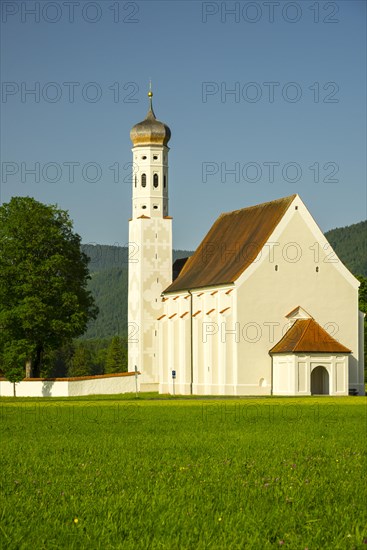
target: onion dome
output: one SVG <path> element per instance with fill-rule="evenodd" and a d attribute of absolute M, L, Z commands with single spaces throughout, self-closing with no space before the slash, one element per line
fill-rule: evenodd
<path fill-rule="evenodd" d="M 153 110 L 152 101 L 153 92 L 149 91 L 148 94 L 150 104 L 149 106 L 149 110 L 145 119 L 132 127 L 130 134 L 130 138 L 134 146 L 158 145 L 162 145 L 166 146 L 171 136 L 171 132 L 168 126 L 157 120 Z"/>

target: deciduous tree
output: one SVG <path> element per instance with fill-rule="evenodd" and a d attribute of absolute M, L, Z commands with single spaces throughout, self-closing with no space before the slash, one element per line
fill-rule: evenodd
<path fill-rule="evenodd" d="M 85 332 L 89 320 L 96 317 L 97 313 L 93 298 L 87 288 L 87 282 L 89 278 L 88 265 L 88 258 L 80 249 L 80 237 L 74 231 L 68 213 L 53 206 L 43 204 L 30 197 L 16 197 L 0 207 L 0 349 L 2 368 L 6 377 L 16 370 L 21 378 L 24 371 L 24 361 L 27 366 L 26 376 L 39 377 L 43 353 L 58 348 Z"/>

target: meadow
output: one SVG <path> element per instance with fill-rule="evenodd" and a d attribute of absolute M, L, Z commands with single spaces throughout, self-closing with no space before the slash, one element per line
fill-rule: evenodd
<path fill-rule="evenodd" d="M 317 398 L 158 399 L 153 395 L 137 398 L 126 395 L 98 397 L 53 399 L 0 398 L 1 477 L 0 490 L 0 548 L 13 550 L 76 549 L 178 549 L 249 549 L 288 548 L 293 550 L 346 549 L 367 549 L 366 494 L 366 421 L 367 401 L 365 397 Z"/>

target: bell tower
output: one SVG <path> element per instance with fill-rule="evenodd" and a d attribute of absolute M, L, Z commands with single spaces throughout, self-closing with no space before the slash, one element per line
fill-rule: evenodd
<path fill-rule="evenodd" d="M 168 215 L 168 156 L 169 148 L 167 145 L 171 134 L 169 128 L 164 124 L 156 120 L 152 104 L 152 92 L 149 92 L 149 110 L 145 120 L 132 128 L 130 135 L 131 139 L 134 145 L 133 150 L 133 220 L 143 215 L 150 217 L 161 218 Z"/>
<path fill-rule="evenodd" d="M 149 91 L 149 108 L 146 118 L 131 129 L 130 136 L 133 145 L 132 218 L 129 222 L 129 253 L 128 324 L 128 350 L 129 372 L 136 368 L 141 372 L 140 387 L 142 391 L 158 391 L 158 350 L 157 319 L 163 312 L 161 293 L 172 281 L 172 219 L 168 214 L 168 156 L 169 148 L 167 144 L 171 136 L 170 129 L 163 123 L 157 120 L 153 108 L 152 101 L 153 93 Z"/>

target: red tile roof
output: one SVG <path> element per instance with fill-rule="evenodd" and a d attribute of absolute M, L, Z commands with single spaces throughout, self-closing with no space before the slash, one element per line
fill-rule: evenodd
<path fill-rule="evenodd" d="M 281 353 L 331 353 L 351 353 L 351 350 L 342 345 L 336 340 L 313 319 L 308 319 L 304 320 L 298 319 L 290 328 L 283 337 L 269 352 L 270 354 Z"/>
<path fill-rule="evenodd" d="M 295 195 L 220 215 L 193 255 L 186 262 L 177 278 L 166 288 L 165 292 L 173 292 L 197 288 L 233 283 L 253 262 L 283 217 L 296 195 Z"/>

